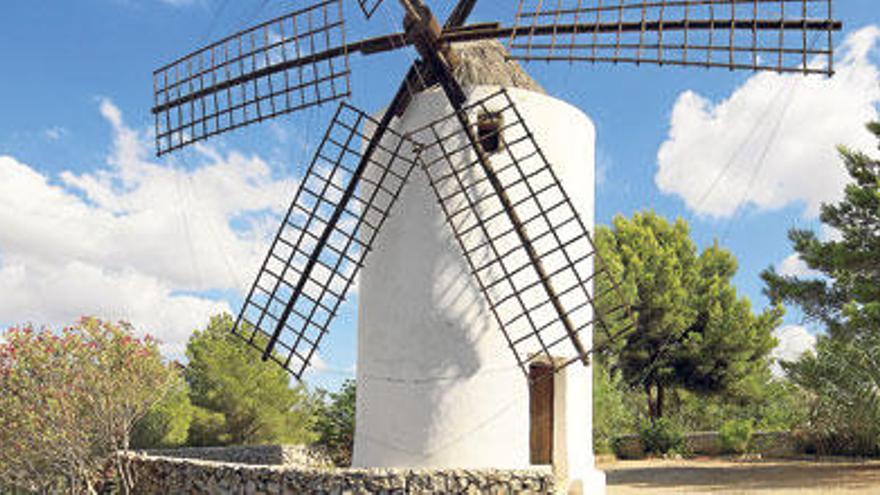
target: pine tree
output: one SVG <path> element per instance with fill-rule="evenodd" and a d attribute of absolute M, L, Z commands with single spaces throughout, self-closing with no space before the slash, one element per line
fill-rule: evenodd
<path fill-rule="evenodd" d="M 230 331 L 234 322 L 229 314 L 213 317 L 205 331 L 195 331 L 187 345 L 186 354 L 189 360 L 185 373 L 190 389 L 190 398 L 195 410 L 189 433 L 189 443 L 197 445 L 237 445 L 279 443 L 310 443 L 317 436 L 312 432 L 313 412 L 309 395 L 302 385 L 291 386 L 289 375 L 274 363 L 261 361 L 256 351 L 248 347 Z"/>
<path fill-rule="evenodd" d="M 807 318 L 824 326 L 831 337 L 847 340 L 866 333 L 880 332 L 880 161 L 860 152 L 841 147 L 839 151 L 847 170 L 853 181 L 846 187 L 844 197 L 839 203 L 822 205 L 820 220 L 840 234 L 838 239 L 821 240 L 813 231 L 793 229 L 789 234 L 795 251 L 811 270 L 818 272 L 822 276 L 804 278 L 779 274 L 771 267 L 761 274 L 766 286 L 765 293 L 774 301 L 798 306 Z M 880 123 L 872 123 L 867 127 L 880 141 Z"/>
<path fill-rule="evenodd" d="M 798 361 L 782 364 L 791 381 L 806 391 L 809 398 L 809 420 L 804 424 L 808 443 L 822 454 L 877 455 L 880 451 L 880 372 L 877 365 L 880 354 L 880 161 L 863 153 L 840 147 L 839 152 L 852 181 L 846 188 L 842 200 L 836 204 L 822 205 L 821 222 L 837 231 L 839 238 L 820 240 L 812 231 L 792 230 L 789 235 L 797 254 L 816 275 L 809 277 L 784 276 L 769 268 L 762 274 L 768 296 L 775 301 L 798 306 L 809 319 L 824 326 L 828 333 L 819 336 L 815 351 L 804 355 Z M 880 141 L 880 122 L 867 126 Z"/>
<path fill-rule="evenodd" d="M 731 253 L 715 245 L 699 254 L 690 237 L 688 224 L 679 218 L 673 225 L 652 211 L 635 214 L 632 220 L 619 216 L 614 219 L 612 228 L 598 228 L 597 242 L 602 258 L 615 278 L 622 281 L 621 288 L 624 295 L 631 303 L 636 316 L 636 328 L 623 339 L 611 343 L 607 358 L 622 374 L 629 386 L 644 390 L 649 418 L 654 420 L 663 416 L 666 393 L 670 388 L 681 388 L 701 394 L 717 394 L 726 392 L 737 382 L 767 367 L 767 358 L 775 343 L 770 331 L 781 323 L 782 310 L 774 307 L 755 316 L 747 298 L 740 297 L 731 283 L 737 269 L 736 260 Z M 600 348 L 606 343 L 600 331 L 595 337 Z M 607 279 L 600 279 L 598 291 L 603 291 Z"/>

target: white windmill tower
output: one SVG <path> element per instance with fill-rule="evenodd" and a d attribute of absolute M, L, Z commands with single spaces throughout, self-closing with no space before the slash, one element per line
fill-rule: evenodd
<path fill-rule="evenodd" d="M 162 154 L 240 126 L 350 96 L 348 55 L 377 53 L 413 45 L 420 55 L 379 120 L 341 102 L 247 297 L 234 332 L 299 378 L 311 363 L 336 311 L 363 266 L 359 297 L 358 402 L 354 463 L 363 467 L 518 468 L 550 463 L 573 490 L 601 491 L 604 479 L 592 466 L 589 356 L 594 328 L 617 338 L 635 326 L 629 311 L 592 245 L 595 129 L 578 109 L 545 94 L 513 60 L 634 63 L 831 74 L 832 32 L 842 27 L 831 18 L 831 0 L 520 0 L 510 28 L 496 23 L 464 25 L 477 0 L 460 0 L 442 28 L 422 0 L 399 0 L 405 11 L 404 32 L 351 43 L 345 43 L 343 0 L 317 0 L 311 5 L 233 35 L 154 71 L 157 149 Z M 369 18 L 383 0 L 357 0 Z M 827 36 L 827 48 L 817 49 L 810 32 Z M 498 44 L 495 39 L 508 39 L 507 52 Z"/>
<path fill-rule="evenodd" d="M 534 381 L 524 380 L 516 359 L 503 349 L 509 346 L 491 305 L 504 297 L 508 287 L 496 289 L 493 299 L 484 297 L 479 284 L 516 277 L 490 265 L 500 254 L 517 246 L 512 232 L 506 237 L 478 232 L 459 234 L 484 222 L 487 232 L 495 234 L 512 229 L 508 220 L 493 216 L 502 206 L 488 197 L 492 188 L 485 183 L 470 195 L 474 207 L 441 178 L 468 168 L 476 158 L 460 128 L 441 89 L 418 93 L 392 128 L 418 141 L 436 133 L 443 141 L 418 151 L 429 174 L 411 175 L 360 276 L 358 331 L 358 402 L 354 465 L 363 466 L 467 467 L 520 469 L 553 461 L 558 471 L 577 473 L 579 480 L 592 471 L 590 367 L 570 366 L 554 375 L 554 361 L 579 357 L 561 327 L 535 333 L 516 298 L 496 307 L 503 321 L 522 319 L 508 324 L 507 336 L 541 335 L 551 354 L 524 364 Z M 503 180 L 515 183 L 520 173 L 535 174 L 527 186 L 507 188 L 511 203 L 518 204 L 551 185 L 552 177 L 541 173 L 546 158 L 563 183 L 580 185 L 570 190 L 572 202 L 588 231 L 592 231 L 594 130 L 591 121 L 577 109 L 547 95 L 495 41 L 476 41 L 452 46 L 457 61 L 456 76 L 468 96 L 467 113 L 483 135 L 481 146 Z M 550 187 L 539 199 L 541 208 L 549 210 L 557 234 L 567 241 L 579 235 L 575 229 L 566 230 L 564 222 L 574 217 L 565 207 L 549 208 L 565 199 Z M 551 321 L 555 316 L 546 296 L 539 290 L 524 295 L 534 321 Z M 577 267 L 584 281 L 591 272 L 589 244 L 585 239 L 568 249 L 573 258 L 584 258 Z M 514 346 L 522 360 L 543 354 L 539 340 L 526 340 Z M 511 272 L 530 263 L 524 252 L 503 258 Z M 463 190 L 486 177 L 472 172 L 459 172 Z M 522 123 L 527 122 L 546 157 L 538 156 L 524 132 Z M 541 214 L 536 204 L 516 208 L 524 220 Z M 553 277 L 560 288 L 572 287 L 578 282 L 558 275 Z M 522 273 L 516 288 L 538 281 L 534 274 Z M 579 332 L 581 341 L 590 346 L 590 327 Z M 562 260 L 555 260 L 549 271 L 568 265 Z M 562 303 L 586 300 L 582 292 Z M 572 315 L 589 321 L 590 310 Z M 494 242 L 480 250 L 479 245 L 491 236 Z M 462 250 L 478 250 L 467 259 Z M 534 220 L 526 228 L 539 229 Z M 447 215 L 454 217 L 451 229 Z"/>

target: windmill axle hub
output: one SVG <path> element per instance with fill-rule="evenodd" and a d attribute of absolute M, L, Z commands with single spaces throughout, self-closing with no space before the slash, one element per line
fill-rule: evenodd
<path fill-rule="evenodd" d="M 407 40 L 415 46 L 424 61 L 434 57 L 437 53 L 441 54 L 446 64 L 450 66 L 454 64 L 453 54 L 448 45 L 441 40 L 443 31 L 439 22 L 428 7 L 420 1 L 412 2 L 401 0 L 407 11 L 404 21 L 404 28 Z"/>

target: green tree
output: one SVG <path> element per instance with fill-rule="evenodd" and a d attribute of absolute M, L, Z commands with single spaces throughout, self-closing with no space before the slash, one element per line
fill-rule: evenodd
<path fill-rule="evenodd" d="M 768 296 L 774 301 L 798 306 L 807 319 L 823 326 L 828 334 L 819 337 L 815 353 L 807 354 L 795 363 L 782 363 L 791 380 L 804 389 L 810 398 L 809 416 L 804 425 L 815 448 L 831 453 L 880 454 L 880 311 L 880 181 L 880 161 L 865 154 L 842 147 L 838 150 L 852 182 L 845 187 L 844 196 L 837 204 L 824 204 L 821 209 L 821 221 L 839 233 L 839 239 L 821 240 L 814 232 L 794 229 L 789 233 L 795 252 L 817 275 L 806 277 L 787 276 L 777 273 L 771 268 L 762 273 Z M 868 128 L 880 141 L 880 123 L 871 123 Z"/>
<path fill-rule="evenodd" d="M 780 275 L 771 268 L 762 273 L 768 295 L 772 300 L 798 306 L 807 318 L 823 325 L 832 337 L 849 338 L 862 334 L 880 332 L 880 224 L 880 161 L 862 153 L 842 147 L 838 150 L 853 181 L 846 187 L 844 197 L 838 204 L 822 205 L 820 219 L 824 224 L 836 230 L 841 238 L 821 241 L 813 231 L 794 229 L 788 233 L 795 251 L 811 270 L 821 273 L 821 277 L 801 277 Z M 880 123 L 873 123 L 867 127 L 880 141 Z"/>
<path fill-rule="evenodd" d="M 652 420 L 662 417 L 668 389 L 681 388 L 701 394 L 723 393 L 748 376 L 767 367 L 769 353 L 776 343 L 770 332 L 781 322 L 782 310 L 776 307 L 755 315 L 747 298 L 739 296 L 731 283 L 737 269 L 737 262 L 730 252 L 714 245 L 699 254 L 690 237 L 688 224 L 680 218 L 673 224 L 651 211 L 635 214 L 631 220 L 621 216 L 615 217 L 612 228 L 599 228 L 597 234 L 598 249 L 612 276 L 621 281 L 621 291 L 632 304 L 636 317 L 636 328 L 622 339 L 611 342 L 602 342 L 603 334 L 598 335 L 599 345 L 610 344 L 611 364 L 621 370 L 623 378 L 630 387 L 640 387 L 645 395 L 648 415 Z M 606 290 L 607 279 L 599 279 L 599 291 Z"/>
<path fill-rule="evenodd" d="M 193 446 L 218 446 L 229 445 L 233 443 L 227 430 L 225 417 L 223 413 L 212 411 L 199 407 L 193 407 L 193 416 L 188 431 L 187 444 Z"/>
<path fill-rule="evenodd" d="M 324 447 L 337 465 L 343 466 L 350 465 L 354 439 L 356 394 L 356 382 L 352 380 L 346 380 L 338 392 L 329 393 L 324 390 L 318 390 L 315 395 L 315 400 L 317 408 L 316 414 L 315 429 L 319 436 L 318 443 Z"/>
<path fill-rule="evenodd" d="M 187 345 L 186 354 L 189 360 L 185 375 L 190 388 L 190 399 L 195 409 L 188 442 L 195 445 L 234 445 L 284 443 L 309 443 L 316 438 L 311 429 L 313 420 L 312 402 L 303 385 L 291 386 L 289 375 L 274 363 L 262 361 L 253 349 L 230 332 L 234 323 L 229 314 L 212 317 L 205 330 L 194 332 Z"/>
<path fill-rule="evenodd" d="M 0 484 L 39 492 L 66 491 L 73 493 L 94 493 L 113 452 L 128 448 L 133 425 L 163 396 L 173 377 L 173 372 L 161 359 L 156 341 L 150 338 L 136 338 L 130 325 L 105 322 L 92 318 L 84 318 L 75 325 L 58 332 L 45 329 L 38 331 L 30 327 L 8 329 L 0 346 L 0 443 Z M 132 483 L 118 462 L 115 466 L 124 494 L 130 490 Z"/>
<path fill-rule="evenodd" d="M 134 449 L 170 448 L 182 446 L 187 442 L 188 433 L 194 412 L 189 396 L 189 388 L 182 375 L 181 371 L 175 370 L 173 380 L 164 398 L 152 407 L 135 425 L 132 435 L 131 445 Z"/>

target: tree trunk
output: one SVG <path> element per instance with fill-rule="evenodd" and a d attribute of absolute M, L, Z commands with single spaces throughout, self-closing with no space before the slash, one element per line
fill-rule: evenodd
<path fill-rule="evenodd" d="M 645 392 L 647 401 L 648 411 L 648 416 L 652 423 L 654 422 L 655 418 L 655 403 L 652 396 L 652 387 L 650 383 L 646 383 L 645 386 Z"/>
<path fill-rule="evenodd" d="M 647 400 L 648 410 L 648 416 L 652 423 L 661 418 L 663 413 L 665 390 L 663 386 L 659 384 L 645 384 L 645 392 Z"/>
<path fill-rule="evenodd" d="M 657 387 L 656 412 L 656 419 L 661 418 L 663 414 L 664 398 L 664 390 L 665 390 L 663 386 L 658 384 Z"/>
<path fill-rule="evenodd" d="M 113 460 L 116 467 L 117 475 L 119 479 L 119 485 L 120 492 L 124 495 L 128 495 L 132 493 L 133 489 L 133 478 L 128 468 L 128 464 L 119 451 L 116 451 L 113 455 L 114 459 Z"/>

